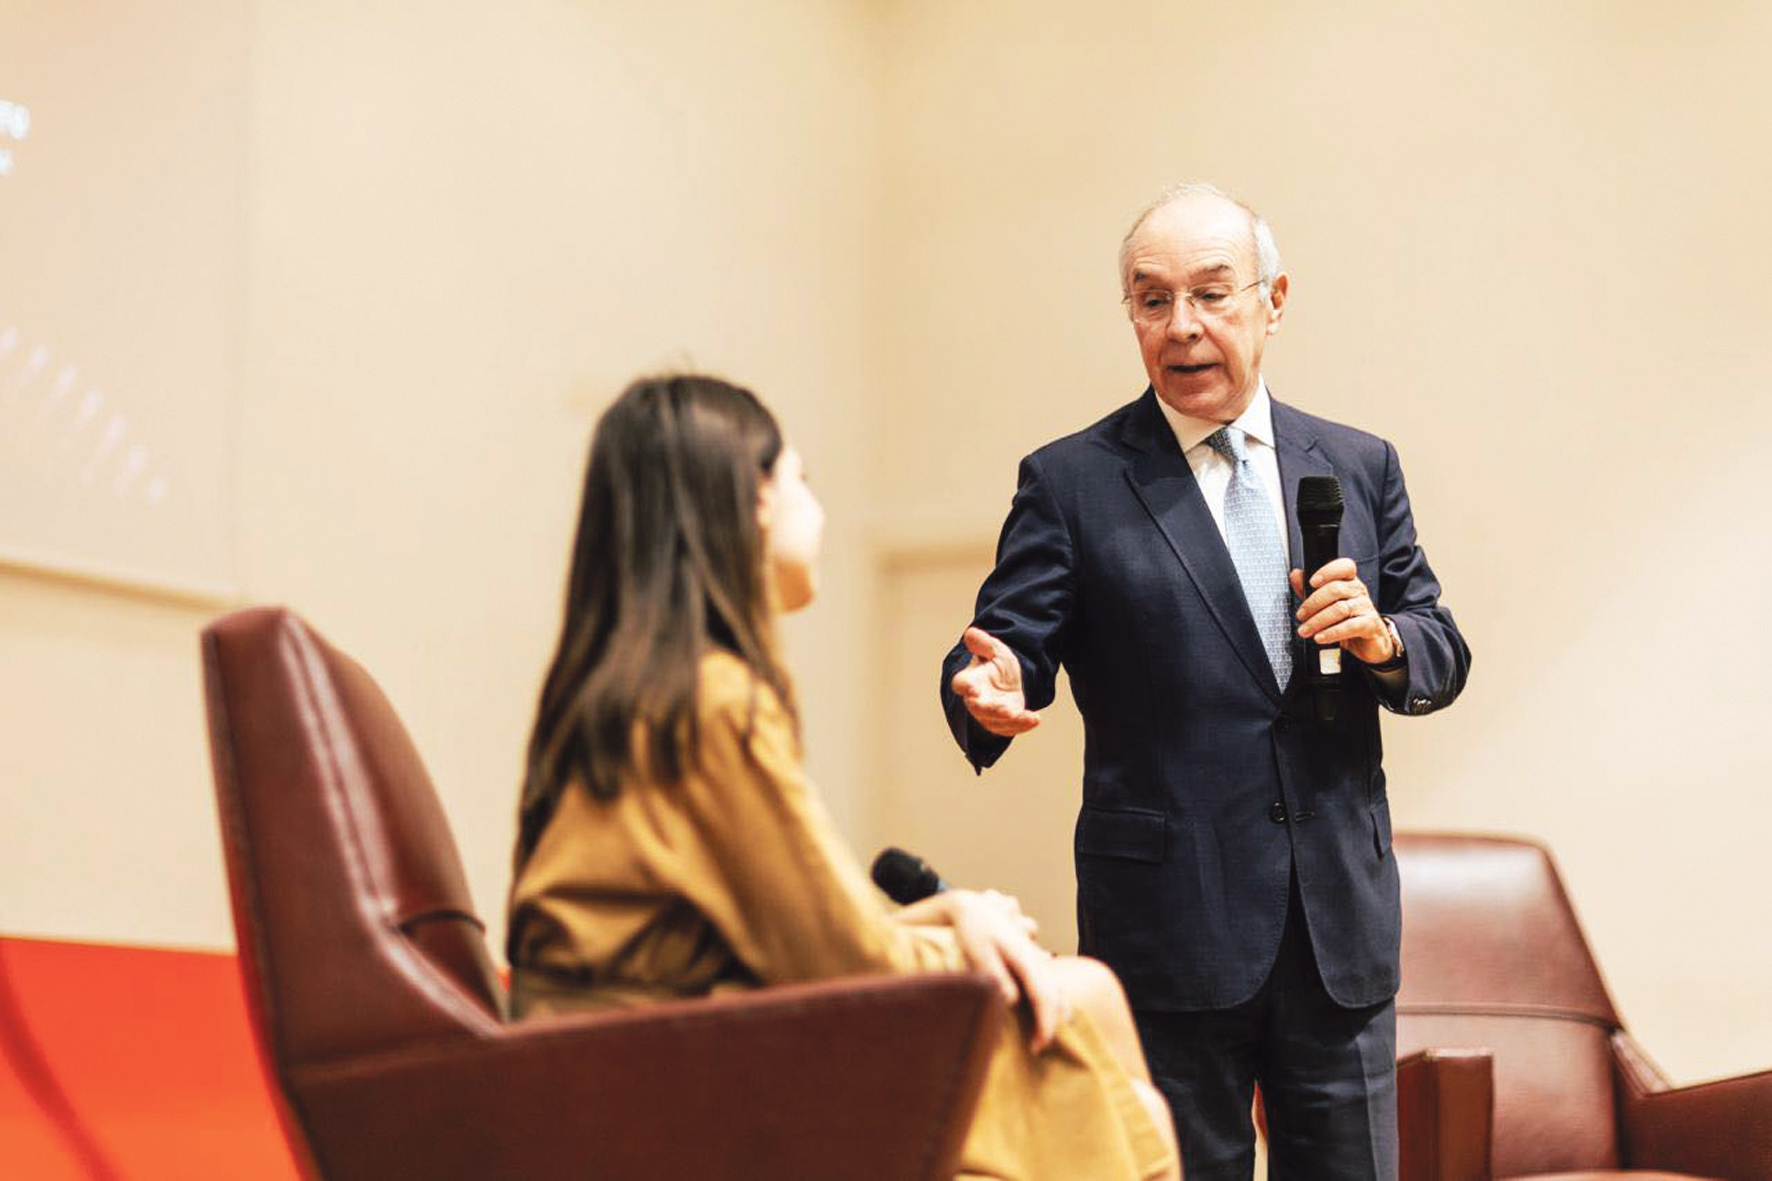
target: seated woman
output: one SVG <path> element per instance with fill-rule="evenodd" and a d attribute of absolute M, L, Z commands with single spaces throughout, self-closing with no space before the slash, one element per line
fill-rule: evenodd
<path fill-rule="evenodd" d="M 1169 1113 L 1150 1080 L 1119 982 L 1098 962 L 1044 952 L 1012 898 L 954 889 L 894 912 L 867 880 L 802 772 L 795 695 L 775 649 L 773 619 L 812 600 L 824 516 L 771 415 L 750 392 L 711 378 L 682 376 L 634 384 L 602 417 L 591 445 L 560 641 L 542 691 L 521 802 L 508 942 L 517 1016 L 646 1002 L 850 974 L 975 969 L 993 976 L 1010 1006 L 962 1157 L 966 1173 L 1005 1178 L 1179 1177 Z"/>

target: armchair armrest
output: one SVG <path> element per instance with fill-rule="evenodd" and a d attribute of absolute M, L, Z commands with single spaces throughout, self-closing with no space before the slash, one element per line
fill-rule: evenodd
<path fill-rule="evenodd" d="M 862 977 L 772 988 L 735 996 L 529 1021 L 502 1027 L 494 1037 L 426 1043 L 371 1057 L 300 1067 L 286 1081 L 320 1171 L 328 1178 L 662 1177 L 729 1178 L 767 1177 L 951 1178 L 1005 1013 L 994 987 L 980 974 Z"/>
<path fill-rule="evenodd" d="M 1658 1168 L 1719 1178 L 1725 1181 L 1772 1181 L 1772 1070 L 1683 1087 L 1671 1087 L 1633 1040 L 1620 1030 L 1612 1041 L 1623 1136 L 1630 1165 L 1635 1168 Z"/>
<path fill-rule="evenodd" d="M 1426 1049 L 1399 1060 L 1397 1070 L 1400 1171 L 1401 1181 L 1489 1181 L 1492 1168 L 1491 1148 L 1494 1098 L 1492 1053 L 1486 1049 Z"/>

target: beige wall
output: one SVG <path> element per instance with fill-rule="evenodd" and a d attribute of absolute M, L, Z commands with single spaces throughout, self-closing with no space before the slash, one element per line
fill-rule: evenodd
<path fill-rule="evenodd" d="M 870 13 L 851 5 L 591 4 L 408 5 L 264 1 L 256 6 L 251 72 L 248 284 L 240 397 L 238 521 L 245 598 L 291 603 L 379 677 L 425 754 L 456 829 L 478 904 L 499 928 L 524 734 L 552 639 L 588 428 L 601 408 L 636 372 L 691 363 L 754 385 L 779 410 L 835 520 L 856 520 L 866 503 L 861 453 L 866 423 L 878 99 Z M 196 632 L 212 612 L 0 572 L 0 784 L 0 931 L 212 945 L 231 941 L 201 712 Z M 856 530 L 833 536 L 825 571 L 829 604 L 789 628 L 805 676 L 812 763 L 845 815 L 859 770 L 859 652 L 843 638 L 860 629 L 866 564 Z"/>
<path fill-rule="evenodd" d="M 1143 382 L 1111 272 L 1113 249 L 1133 209 L 1167 180 L 1208 176 L 1267 211 L 1294 275 L 1294 303 L 1269 365 L 1277 396 L 1386 433 L 1402 450 L 1424 538 L 1477 655 L 1470 692 L 1450 713 L 1387 727 L 1398 822 L 1534 832 L 1554 845 L 1626 1014 L 1673 1073 L 1687 1079 L 1772 1063 L 1772 915 L 1755 871 L 1771 820 L 1757 749 L 1772 653 L 1754 618 L 1771 506 L 1751 459 L 1772 421 L 1764 291 L 1772 17 L 1764 6 L 1594 4 L 1364 7 L 909 1 L 733 4 L 546 3 L 426 5 L 260 1 L 255 11 L 238 520 L 246 597 L 292 603 L 379 675 L 428 758 L 459 836 L 480 907 L 499 914 L 522 734 L 551 635 L 585 432 L 603 402 L 635 371 L 689 361 L 756 385 L 798 436 L 833 519 L 826 601 L 792 630 L 816 772 L 862 846 L 940 836 L 937 812 L 900 809 L 904 789 L 955 782 L 932 695 L 940 647 L 960 625 L 1023 452 L 1126 401 Z M 0 930 L 219 945 L 230 939 L 203 742 L 194 636 L 206 610 L 0 573 Z M 1075 755 L 1057 718 L 986 781 L 953 783 L 1006 805 L 953 804 L 986 853 L 978 871 L 1028 894 L 1062 928 Z"/>

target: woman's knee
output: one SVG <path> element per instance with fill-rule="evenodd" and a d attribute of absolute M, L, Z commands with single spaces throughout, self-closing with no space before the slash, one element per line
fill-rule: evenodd
<path fill-rule="evenodd" d="M 1074 1004 L 1086 1009 L 1099 1020 L 1131 1023 L 1130 1008 L 1123 987 L 1114 972 L 1101 961 L 1081 956 L 1065 956 L 1057 960 L 1068 992 Z"/>
<path fill-rule="evenodd" d="M 1102 962 L 1085 957 L 1064 957 L 1059 961 L 1067 994 L 1074 1008 L 1088 1013 L 1096 1028 L 1131 1075 L 1136 1078 L 1148 1078 L 1149 1074 L 1138 1033 L 1125 992 L 1117 976 Z"/>

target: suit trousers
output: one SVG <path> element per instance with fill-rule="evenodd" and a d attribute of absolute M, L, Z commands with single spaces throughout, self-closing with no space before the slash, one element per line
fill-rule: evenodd
<path fill-rule="evenodd" d="M 1188 1181 L 1247 1181 L 1254 1173 L 1253 1088 L 1260 1083 L 1267 1126 L 1270 1178 L 1274 1181 L 1344 1179 L 1396 1179 L 1398 1166 L 1395 1070 L 1395 1000 L 1368 1007 L 1342 1008 L 1328 994 L 1321 980 L 1294 878 L 1283 937 L 1270 976 L 1250 1000 L 1229 1009 L 1192 1012 L 1137 1011 L 1135 1017 L 1154 1081 L 1170 1103 Z"/>

